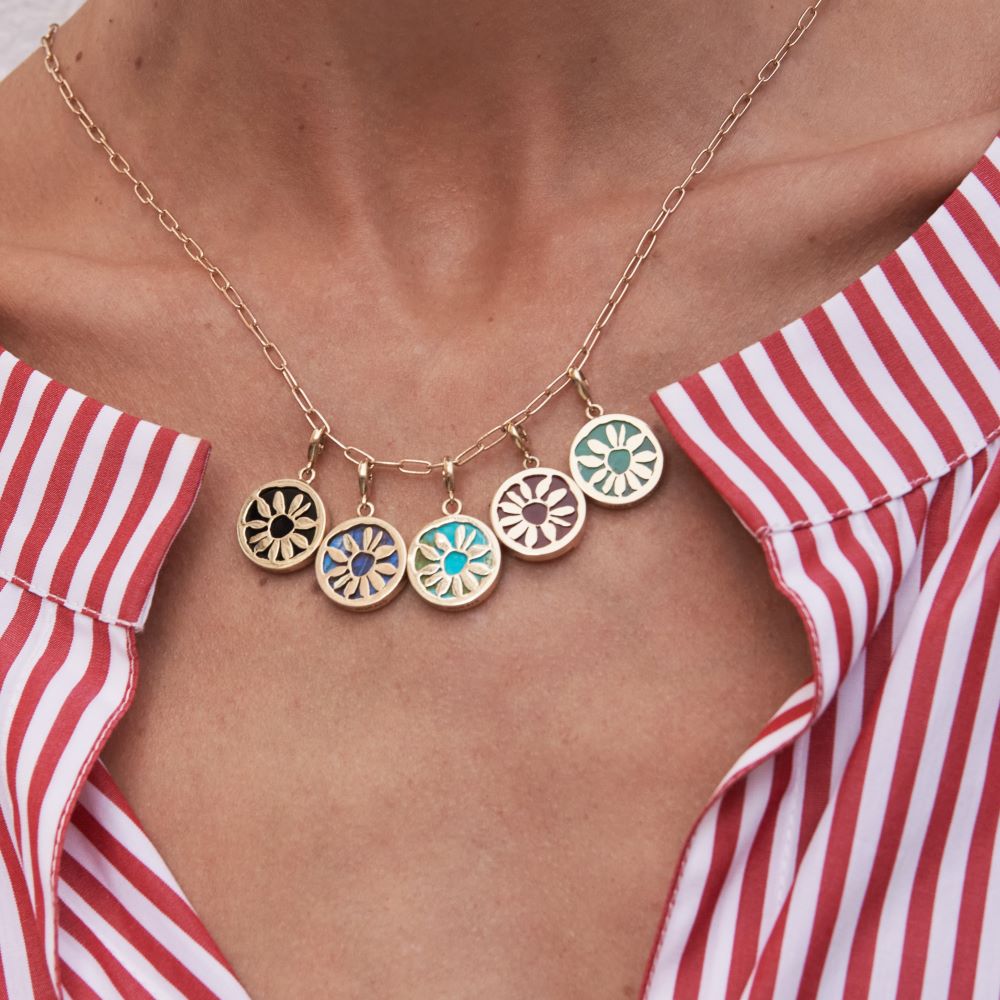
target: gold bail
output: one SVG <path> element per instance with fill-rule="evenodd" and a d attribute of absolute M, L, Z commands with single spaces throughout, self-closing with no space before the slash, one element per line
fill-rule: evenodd
<path fill-rule="evenodd" d="M 323 427 L 313 429 L 311 433 L 308 448 L 306 465 L 299 471 L 299 479 L 308 484 L 315 479 L 315 466 L 318 459 L 323 450 L 325 442 L 325 431 Z"/>
<path fill-rule="evenodd" d="M 586 405 L 587 416 L 592 419 L 602 416 L 604 412 L 603 407 L 595 402 L 592 396 L 588 379 L 581 370 L 574 367 L 569 367 L 566 374 L 574 383 L 578 393 Z"/>
<path fill-rule="evenodd" d="M 462 502 L 455 496 L 455 464 L 451 457 L 444 457 L 442 464 L 442 473 L 445 486 L 448 496 L 442 505 L 442 511 L 447 515 L 458 515 L 462 509 Z"/>
<path fill-rule="evenodd" d="M 511 422 L 506 425 L 506 430 L 523 457 L 523 464 L 526 469 L 534 468 L 538 467 L 540 463 L 538 458 L 530 452 L 527 435 L 522 426 L 518 423 Z"/>
<path fill-rule="evenodd" d="M 357 466 L 359 487 L 361 499 L 357 507 L 358 516 L 372 516 L 374 512 L 374 505 L 369 498 L 369 492 L 374 478 L 374 465 L 367 460 L 362 460 Z"/>

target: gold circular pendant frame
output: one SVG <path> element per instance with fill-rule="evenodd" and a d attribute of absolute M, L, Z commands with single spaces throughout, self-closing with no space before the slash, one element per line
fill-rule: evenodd
<path fill-rule="evenodd" d="M 262 569 L 278 573 L 290 572 L 300 568 L 313 556 L 323 537 L 326 523 L 326 512 L 322 499 L 312 487 L 298 479 L 281 479 L 261 485 L 247 498 L 241 508 L 236 527 L 239 545 L 245 556 Z"/>

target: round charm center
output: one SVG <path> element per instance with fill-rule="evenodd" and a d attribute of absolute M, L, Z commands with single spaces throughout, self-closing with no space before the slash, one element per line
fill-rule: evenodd
<path fill-rule="evenodd" d="M 455 576 L 461 573 L 468 564 L 469 558 L 464 552 L 456 551 L 450 551 L 444 556 L 443 565 L 444 572 L 451 576 Z"/>
<path fill-rule="evenodd" d="M 585 520 L 586 504 L 583 494 L 568 474 L 549 468 L 529 468 L 514 474 L 505 481 L 495 495 L 491 507 L 491 521 L 502 543 L 519 557 L 530 560 L 544 560 L 554 558 L 570 550 L 576 542 Z"/>

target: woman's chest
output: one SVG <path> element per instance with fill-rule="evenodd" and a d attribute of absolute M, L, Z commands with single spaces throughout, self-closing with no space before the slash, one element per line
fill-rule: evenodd
<path fill-rule="evenodd" d="M 637 988 L 683 840 L 715 784 L 772 713 L 808 675 L 807 645 L 795 614 L 769 584 L 760 550 L 690 466 L 668 446 L 671 472 L 661 492 L 631 512 L 594 511 L 578 548 L 561 562 L 533 565 L 510 560 L 490 601 L 465 615 L 441 613 L 407 592 L 383 611 L 357 617 L 330 605 L 308 577 L 257 576 L 226 537 L 215 537 L 211 478 L 161 580 L 157 611 L 140 642 L 140 695 L 104 754 L 108 765 L 209 928 L 254 996 L 410 995 L 414 981 L 433 996 L 607 996 Z M 287 982 L 291 948 L 298 973 Z"/>

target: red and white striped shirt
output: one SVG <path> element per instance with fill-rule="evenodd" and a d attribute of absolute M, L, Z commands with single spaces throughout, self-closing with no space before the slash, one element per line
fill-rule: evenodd
<path fill-rule="evenodd" d="M 847 289 L 759 343 L 653 395 L 667 426 L 762 545 L 776 586 L 796 605 L 811 641 L 814 677 L 787 701 L 728 773 L 693 828 L 668 895 L 644 982 L 645 1000 L 762 1000 L 773 997 L 926 1000 L 995 1000 L 1000 994 L 1000 512 L 1000 143 L 998 138 L 954 194 L 909 240 Z M 134 635 L 146 619 L 159 567 L 196 498 L 209 446 L 89 399 L 2 353 L 0 363 L 0 852 L 0 983 L 9 998 L 243 998 L 247 996 L 97 756 L 132 699 L 136 676 Z"/>

